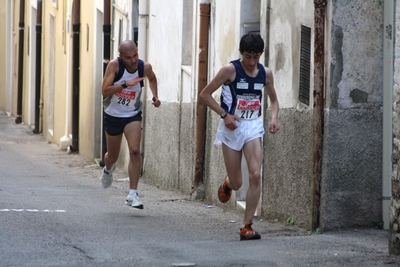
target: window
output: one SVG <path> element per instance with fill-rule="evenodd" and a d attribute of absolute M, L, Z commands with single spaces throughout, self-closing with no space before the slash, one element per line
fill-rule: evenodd
<path fill-rule="evenodd" d="M 122 42 L 123 26 L 123 20 L 121 17 L 119 20 L 119 28 L 118 43 L 118 47 Z"/>
<path fill-rule="evenodd" d="M 311 104 L 310 103 L 310 76 L 311 44 L 311 28 L 303 25 L 301 27 L 301 35 L 300 68 L 299 97 L 299 101 L 307 105 Z"/>

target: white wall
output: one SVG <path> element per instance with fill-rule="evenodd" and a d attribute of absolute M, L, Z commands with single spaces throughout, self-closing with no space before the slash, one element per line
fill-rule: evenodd
<path fill-rule="evenodd" d="M 271 0 L 270 22 L 271 24 L 269 49 L 270 47 L 270 59 L 269 66 L 272 70 L 274 74 L 275 86 L 280 104 L 280 108 L 294 108 L 298 107 L 300 55 L 301 25 L 303 24 L 313 29 L 313 13 L 314 8 L 312 0 L 287 1 Z M 313 62 L 313 38 L 312 36 L 311 53 L 311 62 Z M 312 107 L 312 94 L 310 95 L 310 107 Z M 311 83 L 310 94 L 313 91 L 312 78 Z M 311 67 L 311 73 L 313 73 L 313 67 Z"/>
<path fill-rule="evenodd" d="M 173 4 L 169 1 L 159 0 L 152 0 L 149 4 L 149 12 L 148 49 L 148 62 L 151 63 L 158 80 L 158 94 L 161 101 L 168 102 L 178 102 L 179 100 L 181 73 L 181 58 L 182 26 L 182 1 L 174 1 Z M 149 90 L 147 93 L 147 100 L 153 98 Z"/>

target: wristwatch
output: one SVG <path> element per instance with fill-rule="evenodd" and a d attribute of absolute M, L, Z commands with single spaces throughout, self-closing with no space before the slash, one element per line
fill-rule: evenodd
<path fill-rule="evenodd" d="M 220 115 L 220 116 L 222 119 L 225 118 L 228 113 L 228 112 L 224 110 Z"/>
<path fill-rule="evenodd" d="M 123 88 L 127 88 L 129 86 L 126 85 L 126 81 L 123 81 L 121 84 L 121 85 Z"/>

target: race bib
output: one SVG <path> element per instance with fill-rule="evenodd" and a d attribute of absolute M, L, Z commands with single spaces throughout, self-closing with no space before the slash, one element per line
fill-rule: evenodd
<path fill-rule="evenodd" d="M 259 117 L 259 112 L 261 105 L 259 99 L 251 100 L 238 99 L 237 107 L 235 111 L 235 115 L 239 117 L 241 119 L 248 120 L 255 119 Z"/>
<path fill-rule="evenodd" d="M 120 105 L 131 107 L 134 107 L 136 96 L 136 92 L 134 91 L 124 89 L 120 92 L 115 94 L 115 96 L 112 100 Z"/>

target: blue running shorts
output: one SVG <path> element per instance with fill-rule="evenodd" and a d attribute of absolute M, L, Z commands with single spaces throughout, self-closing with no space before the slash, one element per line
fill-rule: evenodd
<path fill-rule="evenodd" d="M 132 122 L 137 121 L 141 121 L 142 119 L 142 112 L 139 112 L 139 113 L 132 117 L 124 118 L 115 117 L 111 116 L 106 113 L 104 113 L 104 117 L 103 122 L 105 131 L 109 134 L 109 135 L 114 136 L 122 134 L 126 125 Z"/>

